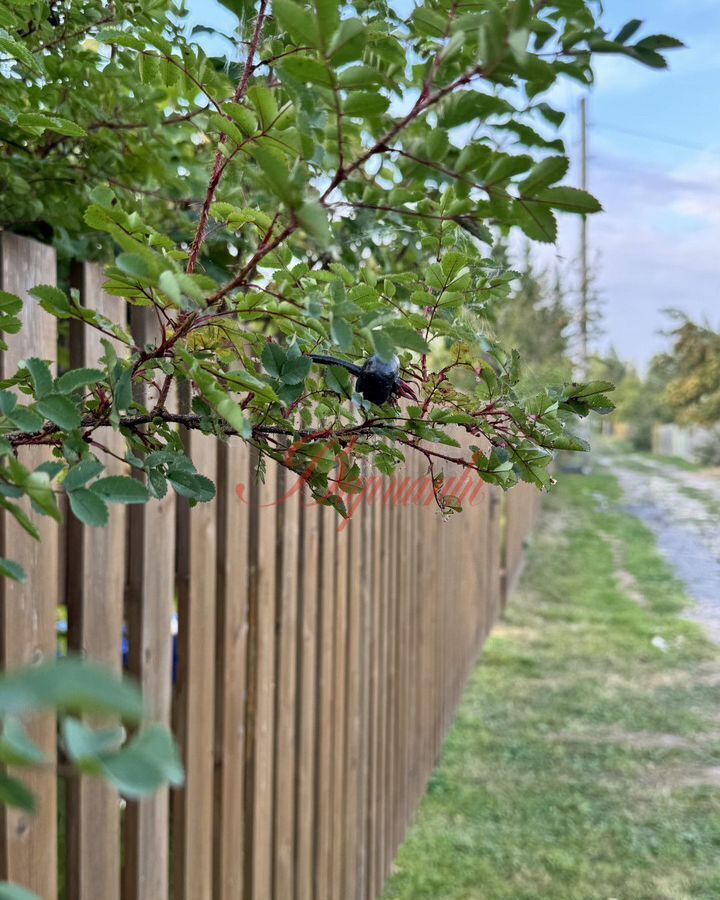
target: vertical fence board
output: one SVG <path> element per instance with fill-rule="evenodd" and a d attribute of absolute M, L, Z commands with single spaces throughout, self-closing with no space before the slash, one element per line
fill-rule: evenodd
<path fill-rule="evenodd" d="M 347 568 L 347 624 L 346 647 L 347 660 L 346 673 L 345 757 L 344 791 L 346 800 L 345 804 L 342 842 L 343 866 L 343 877 L 341 896 L 353 900 L 358 900 L 358 874 L 361 779 L 361 746 L 363 722 L 362 659 L 363 629 L 363 612 L 361 608 L 361 584 L 362 574 L 361 543 L 363 523 L 363 511 L 359 510 L 345 526 L 349 548 L 349 564 Z"/>
<path fill-rule="evenodd" d="M 333 702 L 334 592 L 335 576 L 334 562 L 335 514 L 329 507 L 321 507 L 321 562 L 318 601 L 318 673 L 316 753 L 316 782 L 315 786 L 316 828 L 315 882 L 314 897 L 318 900 L 333 900 L 330 892 L 332 861 L 332 810 L 333 794 L 332 763 L 333 737 Z"/>
<path fill-rule="evenodd" d="M 303 520 L 300 562 L 301 593 L 299 614 L 300 636 L 298 651 L 297 761 L 295 835 L 296 900 L 314 900 L 315 818 L 315 751 L 317 674 L 318 604 L 320 521 L 321 509 L 311 501 L 309 490 L 305 487 L 302 494 Z"/>
<path fill-rule="evenodd" d="M 7 514 L 0 515 L 0 555 L 20 563 L 29 577 L 24 584 L 0 578 L 0 666 L 5 669 L 54 658 L 56 643 L 55 627 L 59 585 L 58 534 L 57 525 L 51 518 L 36 515 L 28 506 L 26 510 L 40 532 L 41 541 L 35 541 Z M 22 773 L 22 779 L 37 797 L 38 810 L 35 816 L 20 810 L 0 806 L 0 878 L 15 881 L 43 897 L 55 898 L 57 891 L 56 859 L 57 809 L 55 773 L 55 723 L 53 717 L 45 715 L 34 719 L 29 728 L 30 737 L 47 753 L 50 763 L 42 772 Z M 56 283 L 55 251 L 31 239 L 0 233 L 0 288 L 23 298 L 22 329 L 17 335 L 7 335 L 8 350 L 3 353 L 0 365 L 3 377 L 13 375 L 21 360 L 32 355 L 56 363 L 56 320 L 40 310 L 38 302 L 27 293 L 35 285 Z M 49 458 L 48 450 L 34 447 L 20 452 L 20 460 L 27 468 L 33 468 Z"/>
<path fill-rule="evenodd" d="M 334 537 L 335 555 L 335 574 L 332 600 L 333 612 L 333 697 L 332 724 L 333 740 L 331 757 L 333 785 L 332 794 L 331 833 L 332 851 L 331 874 L 331 897 L 342 897 L 343 873 L 343 848 L 346 793 L 345 751 L 347 706 L 346 697 L 347 635 L 347 612 L 349 547 L 347 527 L 340 532 L 339 526 L 342 521 L 336 516 L 331 525 Z"/>
<path fill-rule="evenodd" d="M 172 656 L 173 643 L 171 630 L 175 590 L 175 494 L 169 490 L 166 497 L 142 506 L 132 506 L 128 511 L 128 586 L 126 601 L 129 653 L 129 670 L 139 682 L 150 714 L 154 721 L 169 727 L 171 718 Z M 169 892 L 169 791 L 162 789 L 143 801 L 129 801 L 124 815 L 123 832 L 124 847 L 123 900 L 166 900 Z M 151 310 L 132 308 L 131 325 L 136 342 L 143 346 L 157 339 L 157 324 Z M 152 388 L 144 390 L 139 400 L 150 407 L 157 401 L 157 392 Z"/>
<path fill-rule="evenodd" d="M 274 876 L 273 897 L 292 899 L 295 881 L 294 843 L 295 835 L 296 725 L 298 624 L 300 523 L 300 497 L 296 475 L 281 471 L 278 506 L 279 524 L 277 546 L 276 603 L 278 652 L 276 662 L 277 695 L 275 717 L 276 722 L 275 759 L 275 797 Z"/>
<path fill-rule="evenodd" d="M 122 666 L 122 637 L 125 583 L 126 506 L 110 504 L 108 525 L 103 528 L 91 528 L 83 525 L 68 512 L 66 527 L 68 632 L 68 646 L 119 674 Z M 94 900 L 99 896 L 111 900 L 118 900 L 120 893 L 120 807 L 117 792 L 107 782 L 88 776 L 76 776 L 68 783 L 67 804 L 67 896 L 79 900 Z M 102 291 L 103 269 L 98 264 L 82 264 L 73 271 L 73 281 L 80 290 L 81 304 L 124 326 L 126 313 L 124 303 Z M 72 367 L 95 367 L 104 352 L 99 332 L 72 321 L 70 337 L 70 361 Z M 124 455 L 124 440 L 120 434 L 107 427 L 96 431 L 94 437 L 116 455 Z M 92 451 L 107 465 L 107 474 L 125 474 L 128 467 L 96 446 Z"/>
<path fill-rule="evenodd" d="M 215 676 L 216 512 L 214 502 L 199 504 L 191 510 L 185 500 L 178 503 L 178 545 L 177 554 L 179 627 L 178 632 L 179 663 L 173 713 L 176 733 L 186 765 L 186 784 L 173 795 L 173 848 L 172 867 L 175 900 L 212 900 L 213 851 L 214 742 L 215 730 L 214 683 Z M 217 475 L 217 441 L 197 433 L 185 436 L 189 453 L 199 472 L 215 482 Z"/>
<path fill-rule="evenodd" d="M 217 618 L 215 780 L 214 897 L 218 900 L 236 900 L 242 896 L 245 861 L 244 849 L 245 759 L 245 742 L 250 526 L 250 452 L 240 441 L 231 441 L 219 446 L 218 475 Z"/>
<path fill-rule="evenodd" d="M 275 588 L 277 508 L 277 466 L 270 464 L 267 468 L 264 485 L 255 487 L 255 520 L 256 556 L 253 568 L 250 596 L 249 678 L 248 755 L 248 823 L 250 843 L 248 864 L 249 886 L 248 899 L 263 900 L 272 896 L 273 786 L 273 766 L 276 639 Z"/>

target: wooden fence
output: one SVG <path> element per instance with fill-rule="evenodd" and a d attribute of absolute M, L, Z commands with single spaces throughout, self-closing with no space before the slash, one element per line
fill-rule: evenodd
<path fill-rule="evenodd" d="M 218 500 L 192 509 L 172 496 L 143 507 L 114 507 L 108 527 L 90 530 L 69 516 L 64 528 L 41 518 L 42 544 L 30 540 L 7 516 L 0 524 L 0 555 L 19 560 L 30 574 L 26 584 L 0 584 L 0 666 L 5 669 L 54 656 L 58 610 L 67 610 L 69 647 L 119 672 L 124 665 L 139 680 L 154 717 L 174 729 L 188 773 L 185 788 L 140 802 L 121 803 L 112 788 L 87 776 L 67 778 L 59 791 L 54 764 L 26 779 L 40 799 L 37 815 L 0 811 L 0 878 L 19 882 L 47 900 L 270 900 L 371 900 L 379 895 L 414 809 L 422 795 L 466 679 L 503 601 L 502 584 L 512 584 L 538 507 L 534 493 L 511 491 L 501 509 L 501 493 L 485 485 L 459 515 L 444 523 L 433 504 L 415 503 L 409 486 L 425 477 L 419 458 L 410 459 L 400 479 L 382 481 L 372 502 L 364 502 L 346 524 L 330 509 L 313 504 L 286 472 L 269 465 L 264 486 L 254 483 L 252 455 L 241 441 L 224 444 L 194 433 L 186 437 L 197 467 L 217 482 Z M 42 312 L 26 291 L 37 284 L 55 284 L 56 266 L 52 248 L 4 233 L 0 237 L 0 287 L 25 298 L 24 327 L 1 362 L 0 375 L 11 373 L 26 355 L 57 359 L 56 321 Z M 126 314 L 120 302 L 102 293 L 100 268 L 83 264 L 72 275 L 84 302 L 119 322 Z M 92 365 L 102 350 L 91 331 L 70 334 L 71 363 Z M 32 735 L 54 761 L 55 723 L 49 715 L 33 723 Z M 140 316 L 132 323 L 142 340 L 153 340 L 148 318 Z"/>

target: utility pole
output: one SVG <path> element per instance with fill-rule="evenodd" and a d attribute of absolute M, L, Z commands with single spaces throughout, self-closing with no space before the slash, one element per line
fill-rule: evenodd
<path fill-rule="evenodd" d="M 580 352 L 580 367 L 582 380 L 586 380 L 588 376 L 589 364 L 588 340 L 589 298 L 588 238 L 588 226 L 587 215 L 583 215 L 581 225 L 581 285 L 579 322 L 581 343 Z M 588 137 L 587 100 L 584 96 L 580 102 L 581 124 L 581 189 L 588 191 Z"/>

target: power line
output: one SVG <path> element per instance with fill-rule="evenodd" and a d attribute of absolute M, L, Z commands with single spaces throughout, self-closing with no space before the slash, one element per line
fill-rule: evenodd
<path fill-rule="evenodd" d="M 663 136 L 644 133 L 624 128 L 617 126 L 593 122 L 592 126 L 598 129 L 623 134 L 637 138 L 677 147 L 710 153 L 714 155 L 720 155 L 720 151 L 713 150 L 702 145 L 681 141 Z"/>

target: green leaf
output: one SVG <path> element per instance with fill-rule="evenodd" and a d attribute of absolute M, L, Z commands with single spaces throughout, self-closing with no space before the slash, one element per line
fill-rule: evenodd
<path fill-rule="evenodd" d="M 332 85 L 332 79 L 326 67 L 316 60 L 312 58 L 303 56 L 289 56 L 283 62 L 283 70 L 299 81 L 329 87 Z"/>
<path fill-rule="evenodd" d="M 102 774 L 113 783 L 123 795 L 132 798 L 139 798 L 150 794 L 166 783 L 176 786 L 182 785 L 184 781 L 184 773 L 175 743 L 169 732 L 159 726 L 152 726 L 143 730 L 132 740 L 128 746 L 117 753 L 103 759 L 101 765 Z"/>
<path fill-rule="evenodd" d="M 319 47 L 319 37 L 317 25 L 314 17 L 295 0 L 273 0 L 272 10 L 282 29 L 300 45 L 307 45 L 315 48 Z"/>
<path fill-rule="evenodd" d="M 23 583 L 27 581 L 27 574 L 23 567 L 18 563 L 8 559 L 0 557 L 0 576 L 9 578 L 18 582 Z"/>
<path fill-rule="evenodd" d="M 625 24 L 620 30 L 615 38 L 615 41 L 620 44 L 624 44 L 628 40 L 636 33 L 643 24 L 643 20 L 639 19 L 632 19 Z"/>
<path fill-rule="evenodd" d="M 68 491 L 72 491 L 84 485 L 91 479 L 97 476 L 104 470 L 105 466 L 98 460 L 93 457 L 82 460 L 74 466 L 70 468 L 63 482 L 64 487 Z"/>
<path fill-rule="evenodd" d="M 48 394 L 36 404 L 37 410 L 46 418 L 63 430 L 72 430 L 80 427 L 81 419 L 79 408 L 67 396 L 60 394 Z"/>
<path fill-rule="evenodd" d="M 295 193 L 290 183 L 289 174 L 285 163 L 274 154 L 262 147 L 254 145 L 250 152 L 264 173 L 268 188 L 280 199 L 292 206 Z"/>
<path fill-rule="evenodd" d="M 363 91 L 350 94 L 344 103 L 343 110 L 345 114 L 350 116 L 365 117 L 382 114 L 386 112 L 390 104 L 389 98 L 374 92 Z"/>
<path fill-rule="evenodd" d="M 148 258 L 137 253 L 125 252 L 119 254 L 116 258 L 115 264 L 124 273 L 131 276 L 141 278 L 152 278 L 156 273 L 156 269 L 150 262 Z"/>
<path fill-rule="evenodd" d="M 66 294 L 60 289 L 54 286 L 48 285 L 39 285 L 30 289 L 29 293 L 33 296 L 39 299 L 41 308 L 59 318 L 69 318 L 73 312 L 73 308 Z"/>
<path fill-rule="evenodd" d="M 126 504 L 138 504 L 147 502 L 150 498 L 147 488 L 140 480 L 131 477 L 119 475 L 110 475 L 97 480 L 91 486 L 91 490 L 108 502 Z"/>
<path fill-rule="evenodd" d="M 42 72 L 42 65 L 37 61 L 31 52 L 20 42 L 14 39 L 4 28 L 0 28 L 0 52 L 6 54 L 22 63 L 34 72 Z"/>
<path fill-rule="evenodd" d="M 34 893 L 23 888 L 18 885 L 5 882 L 0 882 L 0 900 L 42 900 L 39 896 Z"/>
<path fill-rule="evenodd" d="M 383 83 L 383 77 L 377 70 L 366 65 L 356 65 L 348 68 L 339 73 L 337 80 L 340 88 L 347 90 L 362 89 Z"/>
<path fill-rule="evenodd" d="M 549 188 L 537 194 L 536 199 L 556 209 L 569 212 L 585 214 L 590 214 L 602 211 L 602 207 L 595 197 L 583 190 L 562 186 L 564 187 Z"/>
<path fill-rule="evenodd" d="M 136 722 L 143 718 L 144 712 L 142 697 L 136 687 L 126 680 L 122 680 L 106 670 L 85 660 L 69 657 L 22 669 L 0 677 L 0 716 L 27 716 L 42 710 L 56 708 L 61 712 L 65 710 L 85 713 L 118 715 L 125 721 Z"/>
<path fill-rule="evenodd" d="M 28 812 L 34 812 L 36 808 L 36 799 L 31 791 L 19 780 L 0 770 L 0 804 L 7 806 L 23 809 Z"/>
<path fill-rule="evenodd" d="M 40 132 L 47 130 L 51 130 L 64 135 L 74 137 L 79 137 L 86 136 L 87 132 L 81 127 L 74 122 L 58 116 L 37 112 L 32 112 L 28 113 L 20 113 L 17 118 L 17 125 L 22 127 L 31 128 Z"/>
<path fill-rule="evenodd" d="M 258 116 L 262 129 L 267 131 L 274 122 L 278 115 L 278 108 L 277 103 L 270 89 L 256 84 L 247 90 L 247 97 L 253 105 Z"/>
<path fill-rule="evenodd" d="M 43 765 L 48 762 L 47 756 L 29 737 L 19 719 L 12 717 L 7 717 L 4 722 L 2 735 L 0 739 L 0 762 L 10 765 L 25 766 L 34 766 Z"/>
<path fill-rule="evenodd" d="M 33 409 L 26 407 L 16 407 L 8 417 L 13 424 L 21 431 L 32 434 L 40 431 L 44 424 L 44 418 Z"/>
<path fill-rule="evenodd" d="M 283 366 L 287 357 L 286 351 L 279 345 L 273 342 L 267 342 L 263 350 L 261 356 L 262 363 L 267 373 L 276 378 L 280 378 Z"/>
<path fill-rule="evenodd" d="M 546 158 L 532 168 L 528 176 L 519 184 L 521 192 L 524 196 L 532 196 L 539 190 L 547 187 L 562 179 L 567 173 L 569 166 L 569 161 L 566 157 L 556 156 Z"/>
<path fill-rule="evenodd" d="M 214 499 L 216 493 L 215 486 L 210 479 L 200 474 L 181 470 L 170 470 L 167 474 L 167 479 L 179 495 L 198 502 L 208 502 Z"/>
<path fill-rule="evenodd" d="M 80 368 L 70 370 L 58 378 L 55 383 L 55 389 L 62 394 L 70 393 L 83 387 L 96 384 L 106 378 L 105 373 L 99 369 L 91 368 Z"/>
<path fill-rule="evenodd" d="M 25 368 L 30 374 L 33 384 L 36 398 L 40 398 L 47 394 L 52 390 L 53 380 L 48 363 L 43 360 L 33 357 L 22 361 L 21 366 Z"/>
<path fill-rule="evenodd" d="M 251 427 L 240 406 L 232 397 L 226 395 L 213 404 L 218 413 L 240 436 L 248 438 L 251 434 Z"/>
<path fill-rule="evenodd" d="M 122 743 L 124 736 L 124 728 L 92 729 L 79 720 L 71 717 L 65 717 L 62 723 L 62 735 L 65 748 L 70 758 L 76 762 L 81 763 L 87 760 L 94 760 L 101 756 L 117 751 Z"/>
<path fill-rule="evenodd" d="M 256 118 L 251 111 L 241 104 L 234 102 L 229 102 L 222 105 L 223 112 L 230 116 L 239 127 L 242 133 L 247 136 L 257 133 L 258 128 L 258 123 Z"/>
<path fill-rule="evenodd" d="M 384 326 L 383 330 L 390 338 L 396 347 L 403 348 L 415 351 L 419 353 L 425 353 L 429 352 L 429 348 L 426 342 L 417 331 L 407 326 L 389 324 Z"/>
<path fill-rule="evenodd" d="M 94 527 L 104 527 L 109 521 L 109 511 L 104 499 L 95 492 L 83 487 L 68 492 L 70 507 L 74 515 L 84 524 Z"/>
<path fill-rule="evenodd" d="M 331 333 L 333 340 L 342 350 L 347 352 L 352 348 L 353 342 L 353 333 L 352 329 L 348 323 L 344 318 L 337 316 L 333 316 L 331 322 Z"/>
<path fill-rule="evenodd" d="M 300 208 L 296 210 L 295 215 L 299 223 L 308 235 L 313 238 L 322 249 L 326 248 L 329 244 L 331 239 L 331 235 L 327 212 L 323 206 L 318 202 L 314 201 L 307 201 Z"/>
<path fill-rule="evenodd" d="M 23 302 L 21 298 L 8 292 L 0 290 L 0 313 L 13 316 L 18 315 L 21 311 L 23 306 Z"/>

